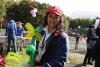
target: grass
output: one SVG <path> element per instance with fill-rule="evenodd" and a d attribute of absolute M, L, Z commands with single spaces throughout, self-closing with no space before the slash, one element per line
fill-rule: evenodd
<path fill-rule="evenodd" d="M 16 54 L 13 52 L 9 52 L 7 56 L 6 56 L 6 67 L 28 67 L 29 56 L 26 54 L 25 46 L 23 49 L 23 51 L 19 51 L 18 54 Z M 10 54 L 10 57 L 7 57 L 9 56 Z M 13 57 L 15 58 L 12 58 Z M 10 58 L 10 59 L 9 60 L 9 58 Z"/>

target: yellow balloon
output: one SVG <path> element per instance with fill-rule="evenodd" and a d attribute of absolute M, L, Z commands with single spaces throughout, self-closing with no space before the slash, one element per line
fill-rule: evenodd
<path fill-rule="evenodd" d="M 34 33 L 34 28 L 30 23 L 26 23 L 26 25 L 25 26 L 28 31 L 28 32 L 25 37 L 31 39 Z"/>
<path fill-rule="evenodd" d="M 35 35 L 34 32 L 31 32 L 27 33 L 28 34 L 24 37 L 31 39 L 33 35 L 34 36 Z"/>
<path fill-rule="evenodd" d="M 6 58 L 6 59 L 8 62 L 12 61 L 19 62 L 21 58 L 19 54 L 18 55 L 12 52 L 9 52 Z"/>
<path fill-rule="evenodd" d="M 42 36 L 38 31 L 37 33 L 35 28 L 34 30 L 34 28 L 30 23 L 26 23 L 26 25 L 25 26 L 28 31 L 28 32 L 25 37 L 30 39 L 34 36 L 36 36 L 36 38 L 39 42 L 42 38 Z"/>
<path fill-rule="evenodd" d="M 33 32 L 34 31 L 34 27 L 29 23 L 25 23 L 27 24 L 25 26 L 28 31 Z"/>
<path fill-rule="evenodd" d="M 36 34 L 36 39 L 39 41 L 41 41 L 42 37 L 43 36 L 39 33 Z"/>

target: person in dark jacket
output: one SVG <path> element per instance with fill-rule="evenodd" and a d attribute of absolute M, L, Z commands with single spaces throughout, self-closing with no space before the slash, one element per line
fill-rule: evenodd
<path fill-rule="evenodd" d="M 78 48 L 78 46 L 80 38 L 80 34 L 78 34 L 76 35 L 76 39 L 75 50 L 79 49 Z"/>
<path fill-rule="evenodd" d="M 87 33 L 87 52 L 84 59 L 83 64 L 83 66 L 87 66 L 85 65 L 88 64 L 92 65 L 93 64 L 91 58 L 92 60 L 92 48 L 93 48 L 96 41 L 97 36 L 96 35 L 95 31 L 95 27 L 91 25 L 90 26 L 90 27 Z"/>
<path fill-rule="evenodd" d="M 8 20 L 7 27 L 6 27 L 6 35 L 8 39 L 8 47 L 7 47 L 7 52 L 9 52 L 10 51 L 10 48 L 12 46 L 12 48 L 14 51 L 16 53 L 18 51 L 16 50 L 16 33 L 17 33 L 17 26 L 16 26 L 16 22 L 13 19 L 10 19 Z M 11 44 L 13 44 L 11 45 Z M 13 48 L 14 48 L 14 49 Z"/>
<path fill-rule="evenodd" d="M 45 67 L 64 67 L 64 62 L 68 61 L 67 60 L 66 58 L 68 57 L 67 53 L 69 48 L 68 47 L 67 45 L 69 45 L 68 42 L 69 44 L 68 39 L 68 37 L 66 33 L 64 33 L 64 22 L 62 20 L 62 14 L 60 8 L 56 6 L 53 6 L 49 8 L 48 9 L 46 13 L 46 17 L 45 17 L 43 26 L 45 26 L 43 30 L 45 31 L 45 33 L 42 39 L 39 44 L 38 49 L 38 54 L 36 56 L 36 62 L 37 62 L 36 66 Z M 44 25 L 48 24 L 47 25 L 47 26 Z"/>
<path fill-rule="evenodd" d="M 98 35 L 98 39 L 97 39 L 92 51 L 92 56 L 95 61 L 95 67 L 100 67 L 100 28 L 99 26 L 96 30 L 96 34 Z"/>

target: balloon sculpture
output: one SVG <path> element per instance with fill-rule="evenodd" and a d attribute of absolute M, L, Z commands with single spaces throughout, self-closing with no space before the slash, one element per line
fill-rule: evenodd
<path fill-rule="evenodd" d="M 28 34 L 24 37 L 31 39 L 34 35 L 36 38 L 36 40 L 40 41 L 42 38 L 41 34 L 39 32 L 43 31 L 42 30 L 41 27 L 37 27 L 35 30 L 34 28 L 30 23 L 26 23 L 26 25 L 25 26 L 28 31 Z"/>
<path fill-rule="evenodd" d="M 32 17 L 36 17 L 36 14 L 38 10 L 35 8 L 30 11 L 30 12 L 32 15 Z"/>
<path fill-rule="evenodd" d="M 32 39 L 31 43 L 27 46 L 26 51 L 26 52 L 30 57 L 29 63 L 29 67 L 35 67 L 34 64 L 35 57 L 36 47 L 36 40 L 40 41 L 42 39 L 42 35 L 39 33 L 42 31 L 41 27 L 38 27 L 34 29 L 34 27 L 29 23 L 28 22 L 25 26 L 29 33 L 29 34 L 26 35 L 27 38 L 32 38 Z"/>
<path fill-rule="evenodd" d="M 100 19 L 96 19 L 95 22 L 94 27 L 95 25 L 95 30 L 97 28 L 100 22 Z"/>

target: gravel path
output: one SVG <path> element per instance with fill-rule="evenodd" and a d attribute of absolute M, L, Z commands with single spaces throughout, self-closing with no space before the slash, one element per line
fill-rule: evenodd
<path fill-rule="evenodd" d="M 75 44 L 75 38 L 73 37 L 68 38 L 70 39 L 70 50 L 69 57 L 70 63 L 69 64 L 65 64 L 65 67 L 85 67 L 83 66 L 82 65 L 86 51 L 86 43 L 85 39 L 80 40 L 79 46 L 78 50 L 74 50 Z M 92 65 L 86 65 L 88 66 L 84 66 L 87 67 L 95 67 Z"/>

